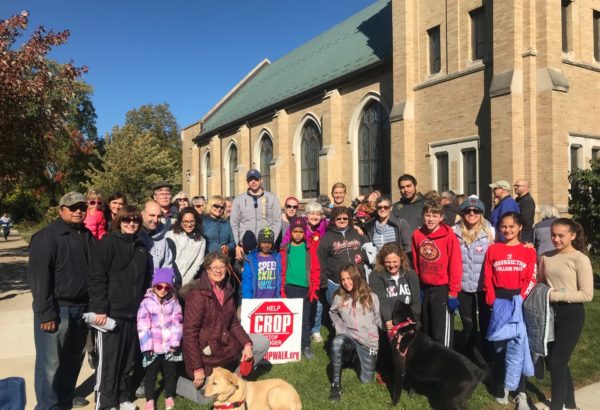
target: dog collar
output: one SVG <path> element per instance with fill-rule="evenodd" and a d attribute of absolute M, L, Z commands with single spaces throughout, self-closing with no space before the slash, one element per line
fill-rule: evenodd
<path fill-rule="evenodd" d="M 247 405 L 245 399 L 244 401 L 240 401 L 231 403 L 226 402 L 221 404 L 214 404 L 213 407 L 216 410 L 222 410 L 235 409 L 240 407 L 244 409 L 247 409 Z"/>
<path fill-rule="evenodd" d="M 407 316 L 406 321 L 405 321 L 393 326 L 393 328 L 388 331 L 388 339 L 391 340 L 399 331 L 401 329 L 410 325 L 415 324 L 415 322 L 409 318 Z"/>

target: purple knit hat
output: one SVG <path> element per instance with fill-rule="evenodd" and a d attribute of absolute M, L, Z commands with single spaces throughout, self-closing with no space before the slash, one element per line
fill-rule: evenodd
<path fill-rule="evenodd" d="M 306 231 L 307 223 L 304 217 L 299 217 L 297 216 L 290 219 L 289 226 L 290 231 L 292 231 L 296 228 L 301 228 L 305 231 Z"/>
<path fill-rule="evenodd" d="M 174 272 L 172 268 L 156 268 L 153 277 L 152 282 L 152 286 L 155 286 L 157 284 L 164 283 L 168 284 L 172 286 L 174 278 Z"/>

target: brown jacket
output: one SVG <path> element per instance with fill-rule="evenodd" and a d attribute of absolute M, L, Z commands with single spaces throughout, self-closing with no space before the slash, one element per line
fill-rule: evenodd
<path fill-rule="evenodd" d="M 193 370 L 204 369 L 206 376 L 210 375 L 214 367 L 225 366 L 236 360 L 240 360 L 244 345 L 252 342 L 242 327 L 236 315 L 236 307 L 234 301 L 234 290 L 230 283 L 227 283 L 224 289 L 224 302 L 222 306 L 217 299 L 206 273 L 203 273 L 199 279 L 193 282 L 192 289 L 185 295 L 185 305 L 183 329 L 183 352 L 186 371 L 193 380 Z"/>

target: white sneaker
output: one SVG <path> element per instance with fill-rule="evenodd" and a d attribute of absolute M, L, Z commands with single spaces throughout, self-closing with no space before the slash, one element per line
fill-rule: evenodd
<path fill-rule="evenodd" d="M 128 401 L 126 402 L 120 403 L 119 408 L 119 410 L 136 410 L 139 408 L 133 403 Z"/>
<path fill-rule="evenodd" d="M 528 405 L 526 393 L 522 392 L 515 396 L 514 402 L 516 403 L 516 410 L 530 410 L 529 403 Z"/>
<path fill-rule="evenodd" d="M 506 389 L 504 389 L 503 392 L 503 396 L 501 397 L 496 397 L 496 399 L 497 403 L 505 405 L 508 404 L 508 399 L 509 391 Z"/>
<path fill-rule="evenodd" d="M 311 340 L 316 343 L 322 343 L 323 341 L 323 339 L 320 333 L 313 333 L 311 336 Z"/>

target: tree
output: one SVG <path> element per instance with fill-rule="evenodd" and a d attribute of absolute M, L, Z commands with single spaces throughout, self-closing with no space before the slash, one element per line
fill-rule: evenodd
<path fill-rule="evenodd" d="M 87 155 L 94 151 L 84 136 L 95 134 L 93 106 L 89 100 L 90 89 L 85 87 L 78 80 L 87 68 L 74 66 L 70 63 L 59 64 L 46 59 L 51 48 L 66 43 L 69 36 L 68 30 L 56 33 L 39 27 L 17 51 L 12 48 L 28 24 L 28 12 L 0 21 L 0 208 L 8 194 L 18 186 L 40 189 L 50 181 L 61 183 L 66 167 L 56 166 L 64 156 L 60 154 L 70 152 L 72 160 Z M 86 114 L 92 117 L 92 122 L 87 121 L 85 130 L 77 128 L 76 116 Z"/>
<path fill-rule="evenodd" d="M 581 223 L 584 228 L 588 240 L 594 253 L 600 253 L 600 158 L 596 158 L 591 161 L 591 168 L 586 170 L 578 169 L 570 174 L 571 188 L 570 187 L 569 211 L 573 216 L 574 219 Z"/>
<path fill-rule="evenodd" d="M 126 120 L 123 127 L 114 127 L 111 134 L 107 136 L 105 143 L 106 152 L 103 156 L 101 164 L 85 173 L 89 178 L 88 187 L 98 189 L 106 195 L 117 190 L 126 193 L 134 203 L 141 204 L 150 197 L 150 187 L 158 181 L 166 180 L 179 187 L 181 183 L 181 145 L 178 126 L 166 103 L 155 106 L 150 104 L 130 111 L 126 114 Z"/>

